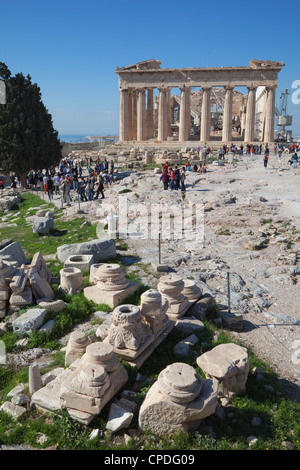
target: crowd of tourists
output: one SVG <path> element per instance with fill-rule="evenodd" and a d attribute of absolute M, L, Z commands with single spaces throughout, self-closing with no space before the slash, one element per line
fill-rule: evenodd
<path fill-rule="evenodd" d="M 162 174 L 159 179 L 162 181 L 164 190 L 180 190 L 185 193 L 186 189 L 185 183 L 186 177 L 186 172 L 192 171 L 202 173 L 206 173 L 207 169 L 204 164 L 200 164 L 199 167 L 196 165 L 192 165 L 191 161 L 187 161 L 185 165 L 179 168 L 178 165 L 170 166 L 168 162 L 162 165 Z"/>
<path fill-rule="evenodd" d="M 104 193 L 104 189 L 113 183 L 114 179 L 114 163 L 112 160 L 109 164 L 106 159 L 102 162 L 98 159 L 94 164 L 91 159 L 87 160 L 84 165 L 83 160 L 75 161 L 69 158 L 61 161 L 57 168 L 50 168 L 45 171 L 30 172 L 27 176 L 27 184 L 29 188 L 34 188 L 38 186 L 44 193 L 48 195 L 50 203 L 56 194 L 61 197 L 61 207 L 65 203 L 68 208 L 71 204 L 72 196 L 83 201 L 90 201 L 96 199 L 105 197 Z"/>

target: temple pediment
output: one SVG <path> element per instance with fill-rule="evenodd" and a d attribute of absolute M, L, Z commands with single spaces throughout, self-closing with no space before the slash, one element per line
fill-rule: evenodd
<path fill-rule="evenodd" d="M 159 69 L 161 64 L 161 61 L 158 61 L 154 59 L 149 59 L 151 60 L 148 60 L 140 62 L 120 68 L 118 66 L 116 70 L 143 70 L 147 69 L 148 70 Z"/>

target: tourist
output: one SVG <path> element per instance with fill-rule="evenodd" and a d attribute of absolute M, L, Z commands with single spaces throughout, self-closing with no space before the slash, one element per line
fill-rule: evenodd
<path fill-rule="evenodd" d="M 177 190 L 180 188 L 180 172 L 177 166 L 175 166 L 174 173 L 174 189 Z"/>
<path fill-rule="evenodd" d="M 47 188 L 48 176 L 47 171 L 46 173 L 43 177 L 43 186 L 45 194 L 47 192 Z"/>
<path fill-rule="evenodd" d="M 67 177 L 65 181 L 64 199 L 64 200 L 66 203 L 67 207 L 70 207 L 71 203 L 71 198 L 70 194 L 72 181 L 70 177 Z"/>
<path fill-rule="evenodd" d="M 182 169 L 180 175 L 180 181 L 181 191 L 184 192 L 185 192 L 186 188 L 185 187 L 185 182 L 186 176 L 185 171 L 185 167 L 182 167 Z"/>
<path fill-rule="evenodd" d="M 267 166 L 269 158 L 269 154 L 267 153 L 265 153 L 263 161 L 264 161 L 264 167 L 267 168 Z"/>
<path fill-rule="evenodd" d="M 163 184 L 164 190 L 168 190 L 169 184 L 169 176 L 168 171 L 163 171 L 162 176 L 161 174 L 160 180 L 162 180 Z"/>
<path fill-rule="evenodd" d="M 101 196 L 102 199 L 105 198 L 103 190 L 104 188 L 104 182 L 103 177 L 99 174 L 97 179 L 98 185 L 98 186 L 95 198 L 93 199 L 98 199 L 99 195 L 100 192 Z"/>
<path fill-rule="evenodd" d="M 91 201 L 93 199 L 94 195 L 94 180 L 92 175 L 91 174 L 87 184 L 87 196 L 89 201 Z"/>
<path fill-rule="evenodd" d="M 80 196 L 82 202 L 83 201 L 88 201 L 86 194 L 86 186 L 85 182 L 83 178 L 82 177 L 79 181 L 78 192 Z"/>
<path fill-rule="evenodd" d="M 58 174 L 55 174 L 55 176 L 53 178 L 54 191 L 55 195 L 59 194 L 60 177 Z"/>
<path fill-rule="evenodd" d="M 296 152 L 292 155 L 293 167 L 293 169 L 296 169 L 297 167 L 298 160 L 298 156 Z"/>
<path fill-rule="evenodd" d="M 1 193 L 3 191 L 4 187 L 4 183 L 2 178 L 0 178 L 0 187 Z"/>
<path fill-rule="evenodd" d="M 50 203 L 53 198 L 53 191 L 54 187 L 53 180 L 51 177 L 50 175 L 47 182 L 47 191 Z"/>
<path fill-rule="evenodd" d="M 168 173 L 169 169 L 169 165 L 167 161 L 164 165 L 163 163 L 162 171 L 164 171 L 162 172 L 167 171 Z"/>
<path fill-rule="evenodd" d="M 173 169 L 171 167 L 170 170 L 170 189 L 173 190 L 175 189 L 175 174 Z"/>

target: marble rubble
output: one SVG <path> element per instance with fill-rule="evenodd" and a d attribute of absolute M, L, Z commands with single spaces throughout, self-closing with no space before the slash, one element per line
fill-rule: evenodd
<path fill-rule="evenodd" d="M 57 257 L 60 262 L 65 263 L 69 256 L 74 255 L 93 255 L 94 263 L 104 262 L 108 260 L 116 257 L 116 245 L 114 239 L 97 239 L 86 242 L 62 245 L 57 248 Z"/>
<path fill-rule="evenodd" d="M 135 282 L 129 281 L 126 278 L 124 272 L 118 264 L 108 264 L 102 263 L 94 273 L 93 277 L 95 284 L 84 288 L 84 294 L 87 299 L 93 301 L 97 304 L 104 303 L 113 308 L 117 307 L 127 297 L 135 292 L 139 288 L 139 284 Z"/>
<path fill-rule="evenodd" d="M 168 300 L 168 308 L 166 312 L 170 319 L 175 319 L 179 318 L 185 314 L 191 305 L 188 298 L 183 293 L 184 286 L 184 282 L 182 278 L 176 274 L 172 273 L 161 277 L 158 283 L 157 288 L 160 293 L 164 297 Z"/>
<path fill-rule="evenodd" d="M 134 367 L 140 368 L 145 361 L 168 335 L 174 327 L 175 323 L 165 314 L 168 307 L 168 301 L 162 297 L 158 290 L 154 289 L 149 289 L 141 295 L 141 306 L 126 304 L 116 307 L 113 312 L 109 325 L 105 325 L 106 332 L 105 336 L 103 329 L 98 334 L 104 334 L 104 342 L 109 342 L 113 346 L 116 353 Z"/>
<path fill-rule="evenodd" d="M 169 435 L 179 432 L 190 432 L 197 429 L 203 419 L 215 413 L 217 405 L 218 391 L 218 381 L 214 379 L 208 379 L 202 380 L 193 367 L 184 363 L 173 363 L 160 372 L 157 380 L 149 390 L 140 408 L 138 420 L 139 428 L 144 431 L 149 430 L 155 433 Z"/>
<path fill-rule="evenodd" d="M 46 385 L 34 393 L 31 398 L 31 403 L 43 411 L 52 411 L 62 409 L 66 409 L 72 418 L 86 425 L 90 423 L 96 416 L 100 414 L 103 408 L 116 394 L 127 381 L 128 377 L 126 370 L 120 362 L 111 345 L 100 342 L 95 342 L 87 345 L 85 352 L 80 359 L 76 359 L 70 366 L 65 369 L 55 378 Z"/>
<path fill-rule="evenodd" d="M 64 293 L 72 296 L 82 292 L 84 287 L 83 282 L 83 274 L 81 270 L 75 267 L 67 267 L 69 268 L 64 268 L 60 270 L 60 280 L 59 289 Z"/>
<path fill-rule="evenodd" d="M 54 292 L 50 284 L 52 277 L 51 272 L 42 256 L 39 252 L 34 255 L 30 264 L 22 249 L 21 245 L 12 243 L 6 245 L 7 251 L 5 256 L 0 257 L 0 318 L 4 318 L 8 314 L 19 310 L 27 306 L 32 306 L 40 300 L 44 300 L 50 302 L 54 301 Z"/>
<path fill-rule="evenodd" d="M 215 378 L 219 383 L 219 397 L 230 399 L 236 395 L 244 392 L 249 370 L 249 360 L 246 348 L 232 343 L 222 344 L 215 347 L 211 350 L 198 357 L 196 361 L 198 365 L 205 374 L 207 378 Z"/>

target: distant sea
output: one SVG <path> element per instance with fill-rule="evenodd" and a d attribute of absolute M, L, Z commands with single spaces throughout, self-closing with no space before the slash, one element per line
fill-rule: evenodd
<path fill-rule="evenodd" d="M 93 139 L 90 137 L 96 134 L 90 134 L 90 136 L 85 134 L 59 134 L 58 137 L 59 138 L 61 142 L 70 143 L 81 143 L 96 142 L 99 140 L 97 139 Z M 106 137 L 109 137 L 107 134 Z M 110 137 L 114 137 L 116 136 L 112 136 Z"/>

